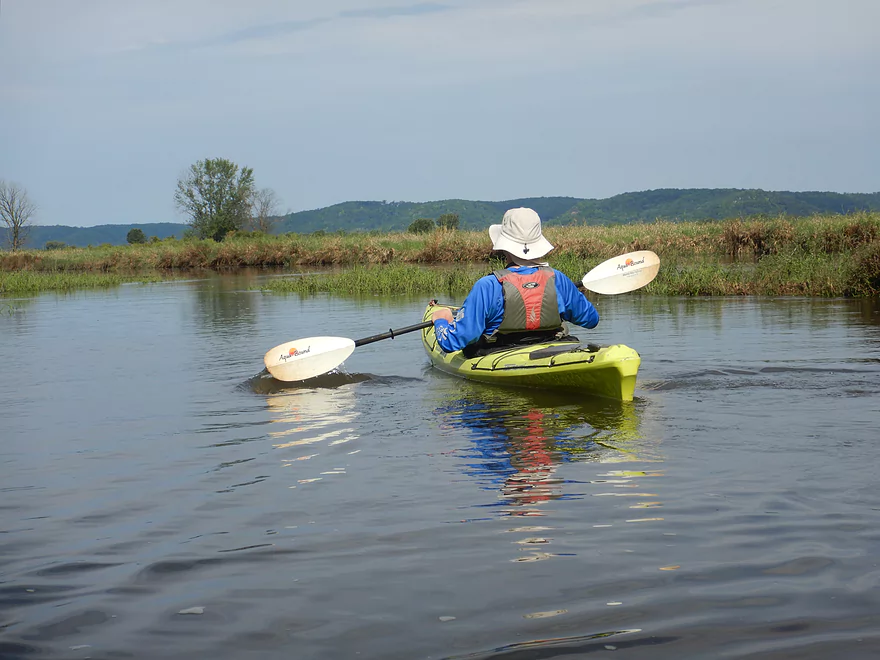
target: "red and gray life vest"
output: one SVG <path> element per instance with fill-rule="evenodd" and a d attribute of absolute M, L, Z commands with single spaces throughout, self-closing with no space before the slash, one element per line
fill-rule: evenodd
<path fill-rule="evenodd" d="M 504 304 L 504 310 L 501 323 L 496 332 L 500 333 L 557 330 L 562 326 L 562 320 L 559 314 L 554 270 L 549 267 L 541 267 L 531 274 L 522 274 L 506 269 L 492 272 L 502 285 Z"/>

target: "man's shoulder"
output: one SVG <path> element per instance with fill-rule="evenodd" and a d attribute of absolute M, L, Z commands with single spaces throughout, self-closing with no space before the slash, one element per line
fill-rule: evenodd
<path fill-rule="evenodd" d="M 485 275 L 479 278 L 476 282 L 474 286 L 484 287 L 493 286 L 499 282 L 494 272 Z"/>
<path fill-rule="evenodd" d="M 561 279 L 570 281 L 570 278 L 561 271 L 557 269 L 554 268 L 553 270 L 557 278 L 557 279 Z"/>

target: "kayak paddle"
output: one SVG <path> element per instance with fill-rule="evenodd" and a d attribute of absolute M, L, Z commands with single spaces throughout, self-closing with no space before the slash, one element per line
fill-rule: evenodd
<path fill-rule="evenodd" d="M 329 372 L 346 360 L 353 352 L 356 347 L 423 329 L 433 325 L 432 320 L 421 323 L 356 340 L 340 337 L 313 337 L 295 340 L 272 348 L 264 355 L 264 364 L 273 377 L 282 381 L 300 381 Z"/>
<path fill-rule="evenodd" d="M 659 271 L 660 263 L 659 257 L 652 251 L 644 250 L 629 253 L 612 258 L 598 265 L 585 275 L 582 281 L 584 288 L 599 294 L 614 295 L 624 293 L 643 287 L 653 280 Z"/>

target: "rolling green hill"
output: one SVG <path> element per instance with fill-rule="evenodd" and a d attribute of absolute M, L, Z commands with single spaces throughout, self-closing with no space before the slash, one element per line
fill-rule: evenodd
<path fill-rule="evenodd" d="M 570 197 L 548 197 L 544 198 L 527 198 L 494 202 L 453 199 L 429 202 L 389 202 L 361 201 L 347 202 L 311 211 L 303 211 L 283 216 L 276 231 L 307 233 L 318 230 L 331 231 L 342 229 L 347 231 L 392 230 L 404 230 L 417 218 L 437 218 L 443 214 L 454 213 L 459 215 L 462 229 L 486 228 L 489 224 L 499 222 L 505 210 L 518 206 L 527 206 L 536 210 L 542 218 L 555 218 L 570 209 L 581 200 Z"/>
<path fill-rule="evenodd" d="M 603 200 L 582 200 L 577 202 L 569 212 L 570 221 L 591 224 L 606 224 L 611 217 L 613 222 L 626 223 L 640 221 L 650 221 L 660 218 L 668 220 L 696 220 L 723 219 L 756 215 L 780 215 L 807 216 L 815 214 L 842 214 L 863 210 L 880 210 L 880 193 L 864 194 L 845 194 L 829 192 L 798 192 L 728 189 L 659 189 L 648 191 L 622 194 Z M 558 216 L 552 220 L 564 224 Z"/>
<path fill-rule="evenodd" d="M 703 220 L 760 215 L 788 215 L 839 214 L 862 210 L 880 211 L 880 193 L 797 192 L 730 189 L 659 189 L 622 194 L 605 199 L 586 199 L 570 197 L 541 197 L 494 201 L 475 201 L 456 199 L 427 202 L 351 201 L 323 208 L 293 213 L 278 218 L 275 233 L 327 231 L 403 231 L 417 218 L 438 218 L 441 214 L 454 213 L 459 215 L 461 229 L 482 229 L 500 221 L 504 210 L 519 206 L 534 208 L 547 225 L 575 224 L 610 224 L 657 220 Z M 92 227 L 32 226 L 28 247 L 41 248 L 49 239 L 71 245 L 125 244 L 129 229 L 138 226 L 150 237 L 182 236 L 186 225 L 174 223 L 157 223 L 141 225 L 101 225 Z"/>
<path fill-rule="evenodd" d="M 478 229 L 499 222 L 504 211 L 515 206 L 525 206 L 535 209 L 547 225 L 573 224 L 610 224 L 657 220 L 699 220 L 722 219 L 763 214 L 807 216 L 819 213 L 845 213 L 861 210 L 880 210 L 880 193 L 864 194 L 846 194 L 826 192 L 777 192 L 757 190 L 722 189 L 660 189 L 623 194 L 605 199 L 581 199 L 569 197 L 550 197 L 526 198 L 494 202 L 484 201 L 448 200 L 421 203 L 405 202 L 347 202 L 312 211 L 304 211 L 283 216 L 277 231 L 306 233 L 318 230 L 332 231 L 403 230 L 416 218 L 436 218 L 445 213 L 458 213 L 462 229 Z"/>

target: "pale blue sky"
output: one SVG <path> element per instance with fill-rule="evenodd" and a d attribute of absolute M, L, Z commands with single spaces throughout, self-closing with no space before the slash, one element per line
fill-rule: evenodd
<path fill-rule="evenodd" d="M 172 205 L 176 178 L 196 159 L 220 156 L 254 168 L 258 185 L 275 189 L 287 210 L 302 210 L 350 200 L 422 201 L 449 198 L 496 200 L 530 196 L 606 197 L 623 192 L 663 187 L 758 187 L 770 190 L 880 191 L 880 44 L 876 37 L 880 8 L 878 0 L 444 0 L 433 2 L 342 0 L 299 2 L 282 0 L 2 0 L 0 7 L 0 178 L 23 184 L 39 207 L 38 223 L 75 225 L 184 221 Z"/>

